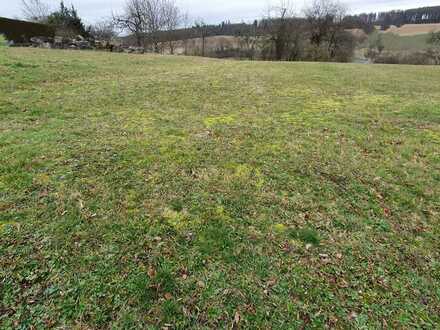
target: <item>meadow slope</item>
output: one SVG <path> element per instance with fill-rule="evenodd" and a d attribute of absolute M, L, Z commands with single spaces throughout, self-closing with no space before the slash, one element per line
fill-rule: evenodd
<path fill-rule="evenodd" d="M 440 325 L 440 67 L 222 61 L 213 59 L 8 48 L 0 48 L 0 329 L 58 327 L 84 329 L 189 328 L 349 328 L 434 328 Z"/>

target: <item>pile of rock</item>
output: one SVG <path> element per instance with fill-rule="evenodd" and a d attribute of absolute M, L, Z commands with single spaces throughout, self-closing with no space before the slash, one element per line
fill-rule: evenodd
<path fill-rule="evenodd" d="M 52 38 L 42 37 L 32 37 L 30 40 L 30 42 L 32 47 L 47 48 L 52 48 L 52 44 L 53 40 Z"/>
<path fill-rule="evenodd" d="M 94 40 L 88 39 L 78 35 L 74 38 L 69 38 L 58 36 L 53 38 L 41 37 L 35 37 L 31 38 L 29 44 L 21 44 L 15 46 L 27 46 L 39 48 L 54 49 L 61 49 L 84 50 L 90 49 L 93 50 L 98 50 L 122 53 L 122 52 L 130 54 L 143 54 L 147 52 L 144 47 L 136 47 L 132 46 L 126 47 L 107 41 Z"/>
<path fill-rule="evenodd" d="M 74 49 L 93 49 L 92 42 L 94 41 L 90 41 L 79 35 L 74 39 L 72 39 L 70 44 L 69 48 Z"/>
<path fill-rule="evenodd" d="M 94 41 L 85 39 L 85 38 L 79 35 L 74 38 L 68 38 L 56 36 L 55 38 L 38 37 L 34 37 L 30 39 L 31 45 L 33 47 L 44 48 L 67 49 L 94 49 Z"/>
<path fill-rule="evenodd" d="M 127 48 L 125 48 L 122 50 L 126 53 L 143 54 L 145 53 L 145 49 L 142 47 L 135 47 L 131 46 Z"/>

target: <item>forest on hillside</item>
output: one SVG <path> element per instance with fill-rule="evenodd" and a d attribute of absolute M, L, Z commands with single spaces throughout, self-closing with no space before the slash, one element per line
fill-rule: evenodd
<path fill-rule="evenodd" d="M 357 22 L 359 27 L 379 25 L 385 30 L 392 25 L 398 26 L 399 27 L 405 24 L 425 24 L 440 23 L 440 6 L 434 6 L 430 7 L 426 7 L 403 10 L 397 10 L 375 13 L 366 13 L 345 17 L 346 22 Z"/>
<path fill-rule="evenodd" d="M 382 12 L 364 13 L 356 15 L 348 15 L 343 18 L 342 25 L 347 29 L 363 29 L 367 34 L 373 31 L 375 26 L 380 26 L 384 30 L 388 29 L 392 24 L 399 27 L 405 24 L 425 24 L 440 23 L 440 6 L 416 8 L 405 10 L 397 10 Z M 203 32 L 205 36 L 217 36 L 221 35 L 230 36 L 241 36 L 250 34 L 261 35 L 266 35 L 268 31 L 268 20 L 264 18 L 250 23 L 232 23 L 229 21 L 224 21 L 220 24 L 208 25 L 204 25 L 204 31 Z M 159 39 L 162 41 L 177 40 L 200 37 L 200 28 L 195 24 L 193 27 L 177 29 L 171 33 L 159 32 Z M 304 22 L 308 18 L 298 17 L 292 18 L 298 23 Z"/>

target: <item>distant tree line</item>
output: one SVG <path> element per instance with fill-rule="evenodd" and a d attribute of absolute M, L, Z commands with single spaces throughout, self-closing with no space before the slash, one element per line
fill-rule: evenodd
<path fill-rule="evenodd" d="M 423 24 L 440 23 L 440 6 L 434 6 L 432 7 L 426 7 L 404 10 L 397 10 L 375 13 L 365 13 L 346 17 L 345 20 L 347 24 L 351 24 L 355 27 L 362 28 L 368 30 L 376 25 L 380 25 L 384 30 L 389 28 L 392 24 L 399 27 L 406 24 Z"/>
<path fill-rule="evenodd" d="M 368 34 L 374 31 L 376 25 L 378 25 L 385 29 L 392 25 L 401 26 L 405 24 L 417 24 L 440 23 L 440 5 L 433 7 L 427 7 L 405 10 L 397 10 L 385 12 L 371 13 L 364 13 L 357 15 L 343 15 L 339 25 L 345 29 L 360 29 L 364 31 Z M 250 24 L 246 23 L 233 23 L 226 21 L 216 25 L 210 25 L 204 24 L 203 28 L 205 37 L 218 36 L 222 35 L 229 36 L 245 36 L 252 32 L 258 36 L 267 35 L 273 24 L 267 24 L 279 19 L 288 20 L 290 26 L 295 21 L 294 25 L 297 27 L 306 25 L 307 21 L 310 21 L 310 7 L 319 8 L 325 8 L 324 4 L 333 4 L 333 8 L 337 2 L 329 1 L 315 1 L 309 8 L 309 13 L 305 15 L 307 17 L 295 17 L 289 14 L 288 17 L 283 17 L 282 10 L 278 12 L 278 17 L 265 17 Z M 157 31 L 157 37 L 160 41 L 179 40 L 195 38 L 200 36 L 200 24 L 191 27 L 181 28 L 166 32 L 162 31 Z M 335 13 L 330 13 L 327 19 L 335 19 L 330 17 Z M 288 7 L 276 7 L 279 9 Z"/>
<path fill-rule="evenodd" d="M 234 24 L 229 22 L 223 22 L 217 25 L 209 25 L 201 22 L 195 22 L 192 27 L 180 28 L 169 31 L 156 31 L 156 37 L 159 42 L 175 41 L 203 37 L 223 36 L 239 36 L 244 35 L 249 32 L 250 25 L 245 23 Z M 135 34 L 130 36 L 124 37 L 128 43 L 133 43 L 133 40 L 137 42 Z M 152 37 L 140 33 L 140 39 L 147 39 Z"/>
<path fill-rule="evenodd" d="M 240 45 L 235 51 L 230 49 L 219 49 L 209 55 L 224 57 L 229 56 L 268 60 L 285 60 L 289 61 L 306 60 L 335 61 L 349 61 L 353 54 L 356 41 L 352 34 L 346 31 L 347 27 L 344 21 L 346 11 L 345 7 L 335 0 L 315 0 L 306 8 L 301 16 L 295 14 L 288 2 L 282 2 L 277 6 L 272 6 L 264 17 L 249 24 L 245 23 L 233 24 L 229 22 L 223 22 L 217 25 L 209 25 L 200 20 L 191 26 L 174 30 L 162 29 L 151 30 L 148 23 L 142 23 L 142 19 L 147 20 L 152 16 L 143 13 L 146 3 L 155 2 L 166 3 L 166 0 L 128 0 L 123 14 L 115 18 L 116 22 L 120 24 L 132 33 L 123 39 L 125 44 L 150 47 L 153 51 L 159 51 L 158 43 L 171 43 L 196 38 L 201 40 L 200 56 L 208 55 L 205 50 L 206 38 L 216 36 L 235 36 L 239 41 Z"/>

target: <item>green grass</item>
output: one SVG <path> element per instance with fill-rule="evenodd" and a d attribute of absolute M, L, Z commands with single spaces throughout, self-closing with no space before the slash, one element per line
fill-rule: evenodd
<path fill-rule="evenodd" d="M 440 197 L 440 67 L 222 61 L 211 59 L 9 48 L 2 48 L 0 58 L 0 328 L 43 329 L 50 328 L 107 329 L 160 328 L 224 328 L 231 327 L 272 329 L 319 328 L 437 328 L 440 323 Z"/>

